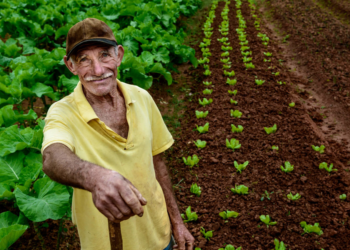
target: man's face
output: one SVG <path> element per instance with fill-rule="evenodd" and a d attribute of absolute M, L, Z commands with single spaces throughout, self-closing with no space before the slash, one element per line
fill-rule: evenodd
<path fill-rule="evenodd" d="M 119 67 L 123 57 L 124 51 L 122 46 L 118 46 L 118 56 L 116 56 L 115 47 L 111 46 L 95 45 L 89 45 L 91 46 L 86 46 L 79 49 L 72 58 L 73 62 L 67 60 L 66 55 L 64 59 L 67 66 L 74 75 L 78 75 L 80 80 L 86 91 L 87 91 L 94 95 L 99 96 L 103 96 L 113 92 L 116 89 L 117 67 Z"/>

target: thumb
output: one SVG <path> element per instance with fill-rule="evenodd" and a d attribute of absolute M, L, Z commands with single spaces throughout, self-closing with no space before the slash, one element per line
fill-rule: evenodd
<path fill-rule="evenodd" d="M 147 203 L 147 201 L 138 190 L 135 186 L 131 185 L 130 186 L 136 196 L 140 202 L 142 206 L 145 206 Z"/>

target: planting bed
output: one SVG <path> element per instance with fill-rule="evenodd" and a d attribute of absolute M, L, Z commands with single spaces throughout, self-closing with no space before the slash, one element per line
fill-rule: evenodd
<path fill-rule="evenodd" d="M 231 86 L 226 83 L 228 77 L 223 75 L 223 69 L 221 43 L 217 40 L 223 37 L 219 31 L 219 25 L 223 22 L 221 15 L 226 2 L 219 2 L 215 12 L 211 45 L 207 47 L 211 53 L 209 65 L 211 76 L 203 76 L 204 68 L 200 67 L 194 74 L 202 75 L 201 82 L 192 86 L 193 94 L 181 126 L 182 132 L 174 147 L 173 154 L 179 160 L 169 162 L 172 172 L 172 177 L 179 206 L 183 214 L 189 205 L 193 212 L 197 212 L 199 220 L 186 223 L 196 240 L 195 245 L 203 250 L 210 249 L 216 250 L 228 244 L 245 249 L 274 249 L 274 238 L 283 241 L 289 249 L 350 249 L 348 237 L 350 233 L 349 215 L 350 203 L 339 199 L 340 194 L 350 194 L 350 177 L 347 167 L 349 154 L 344 147 L 332 141 L 327 140 L 317 125 L 323 120 L 317 113 L 309 113 L 299 98 L 308 98 L 307 93 L 299 97 L 293 88 L 302 81 L 291 74 L 283 65 L 280 54 L 282 50 L 271 38 L 267 46 L 263 45 L 258 33 L 265 33 L 263 27 L 257 32 L 248 1 L 243 1 L 240 9 L 247 26 L 245 30 L 255 69 L 247 69 L 243 62 L 237 33 L 238 23 L 236 2 L 231 0 L 228 16 L 229 24 L 228 41 L 233 48 L 229 53 L 232 68 L 226 70 L 234 70 L 237 81 L 237 85 Z M 313 224 L 318 222 L 324 234 L 319 236 L 315 234 L 303 234 L 302 221 Z M 182 157 L 187 157 L 196 154 L 200 159 L 198 165 L 190 168 L 184 164 Z M 226 139 L 238 139 L 242 147 L 233 151 L 226 147 Z M 231 190 L 236 185 L 246 185 L 250 192 L 246 195 L 234 194 Z M 227 210 L 239 212 L 238 218 L 229 218 L 226 222 L 218 214 Z M 332 163 L 338 171 L 329 173 L 318 168 L 321 162 Z M 268 227 L 258 219 L 260 215 L 268 215 L 278 224 Z M 295 167 L 291 173 L 283 173 L 280 168 L 287 160 Z M 191 183 L 195 183 L 202 188 L 199 198 L 190 192 Z M 234 166 L 234 160 L 240 164 L 249 160 L 248 166 L 239 174 Z M 195 130 L 196 125 L 202 126 L 209 121 L 209 132 L 202 134 Z M 207 231 L 213 230 L 213 236 L 209 241 L 205 239 L 200 231 L 201 226 Z M 232 133 L 231 124 L 244 126 L 243 133 Z M 206 118 L 196 119 L 195 110 L 210 112 Z M 286 197 L 290 192 L 302 195 L 298 201 L 291 201 Z M 205 148 L 199 150 L 194 143 L 198 139 L 208 142 Z M 276 123 L 278 131 L 268 135 L 263 127 L 272 127 Z M 197 101 L 212 98 L 213 102 L 203 108 Z M 325 152 L 321 154 L 312 149 L 312 145 L 318 146 L 325 145 Z M 230 110 L 239 110 L 242 114 L 241 118 L 233 118 L 230 114 Z M 211 95 L 205 95 L 201 92 L 206 88 L 214 90 Z M 255 79 L 266 80 L 261 86 L 255 85 Z M 201 48 L 197 47 L 197 58 L 202 58 Z M 237 90 L 237 95 L 229 95 L 228 90 Z M 273 57 L 266 57 L 263 52 L 271 52 Z M 317 57 L 307 56 L 309 61 L 317 60 Z M 202 81 L 213 83 L 209 86 L 202 85 Z M 270 195 L 270 200 L 264 195 L 266 190 Z M 272 150 L 272 145 L 278 146 L 279 150 Z M 237 101 L 237 105 L 230 103 L 230 99 Z M 296 103 L 294 107 L 288 106 L 292 102 Z M 277 82 L 287 82 L 282 85 Z"/>

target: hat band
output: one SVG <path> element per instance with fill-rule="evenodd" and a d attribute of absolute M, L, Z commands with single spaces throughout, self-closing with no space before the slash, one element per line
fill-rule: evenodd
<path fill-rule="evenodd" d="M 93 39 L 88 39 L 80 42 L 73 47 L 69 52 L 67 55 L 67 59 L 68 61 L 71 55 L 80 45 L 91 42 L 95 42 L 107 44 L 112 46 L 116 46 L 119 44 L 115 41 L 101 38 L 91 38 Z"/>

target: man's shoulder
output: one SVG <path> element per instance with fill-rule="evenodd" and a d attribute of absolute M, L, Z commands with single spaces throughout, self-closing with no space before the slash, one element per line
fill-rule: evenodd
<path fill-rule="evenodd" d="M 74 100 L 74 93 L 72 93 L 69 95 L 64 97 L 51 105 L 48 111 L 48 116 L 51 115 L 59 115 L 63 114 L 67 115 L 67 112 L 71 111 L 77 108 Z"/>
<path fill-rule="evenodd" d="M 120 81 L 123 85 L 124 88 L 130 96 L 130 98 L 136 100 L 140 100 L 149 101 L 150 97 L 151 97 L 149 93 L 144 89 L 138 86 L 131 84 L 130 84 L 123 82 Z"/>

